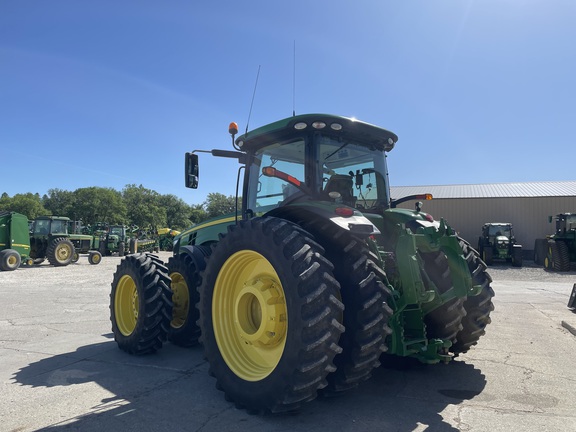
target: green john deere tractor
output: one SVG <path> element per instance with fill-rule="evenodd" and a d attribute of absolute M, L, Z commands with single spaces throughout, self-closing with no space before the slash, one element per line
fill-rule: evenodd
<path fill-rule="evenodd" d="M 102 256 L 98 251 L 92 249 L 92 236 L 79 234 L 69 234 L 68 229 L 71 220 L 67 217 L 55 216 L 40 216 L 34 220 L 30 234 L 31 256 L 36 264 L 42 263 L 46 258 L 52 266 L 64 266 L 78 261 L 81 254 L 88 254 L 88 260 L 92 265 L 100 264 Z"/>
<path fill-rule="evenodd" d="M 556 223 L 556 230 L 554 234 L 549 236 L 545 239 L 536 239 L 534 249 L 534 261 L 538 264 L 544 265 L 547 270 L 563 272 L 570 271 L 571 263 L 576 262 L 576 213 L 564 213 L 562 214 L 557 214 L 554 218 L 550 215 L 549 220 L 550 224 L 554 219 Z"/>
<path fill-rule="evenodd" d="M 511 262 L 514 267 L 522 267 L 522 245 L 517 243 L 514 234 L 513 228 L 511 223 L 485 223 L 482 228 L 482 234 L 479 238 L 478 243 L 478 251 L 484 261 L 487 265 L 492 265 L 495 260 Z"/>
<path fill-rule="evenodd" d="M 230 125 L 234 150 L 195 151 L 186 155 L 186 187 L 197 188 L 199 175 L 198 152 L 235 159 L 240 163 L 239 175 L 244 174 L 238 213 L 197 224 L 176 237 L 173 255 L 166 264 L 153 254 L 128 255 L 119 264 L 113 278 L 110 302 L 112 329 L 119 347 L 132 355 L 156 352 L 166 339 L 182 346 L 202 343 L 211 372 L 227 399 L 252 412 L 292 412 L 321 393 L 331 394 L 350 389 L 369 378 L 383 356 L 411 357 L 428 364 L 447 362 L 470 349 L 484 333 L 493 309 L 491 279 L 478 253 L 445 222 L 421 211 L 421 201 L 414 210 L 396 208 L 401 201 L 429 199 L 429 195 L 412 196 L 393 201 L 390 196 L 385 156 L 396 144 L 397 135 L 379 127 L 340 116 L 313 114 L 291 117 L 248 132 L 236 139 L 237 125 Z"/>

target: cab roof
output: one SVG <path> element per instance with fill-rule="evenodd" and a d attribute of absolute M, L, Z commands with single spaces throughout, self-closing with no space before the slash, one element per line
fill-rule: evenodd
<path fill-rule="evenodd" d="M 398 139 L 397 135 L 392 132 L 377 126 L 351 118 L 327 114 L 304 114 L 283 119 L 250 131 L 237 138 L 235 142 L 238 147 L 244 151 L 257 149 L 268 144 L 285 140 L 317 131 L 337 139 L 354 141 L 359 144 L 383 151 L 391 151 Z"/>

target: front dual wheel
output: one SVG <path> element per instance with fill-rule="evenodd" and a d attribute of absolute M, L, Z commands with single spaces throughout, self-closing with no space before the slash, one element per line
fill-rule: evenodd
<path fill-rule="evenodd" d="M 296 410 L 301 403 L 315 398 L 319 389 L 327 385 L 326 376 L 335 369 L 333 359 L 341 350 L 337 343 L 344 328 L 339 321 L 344 307 L 339 299 L 339 285 L 333 276 L 332 265 L 322 257 L 324 250 L 309 234 L 298 226 L 284 220 L 269 217 L 251 219 L 230 227 L 228 233 L 215 247 L 203 273 L 200 294 L 200 327 L 206 356 L 210 365 L 210 371 L 228 398 L 249 411 L 270 411 L 275 412 Z"/>
<path fill-rule="evenodd" d="M 168 334 L 172 317 L 172 308 L 170 282 L 167 270 L 160 259 L 150 254 L 129 255 L 120 262 L 114 275 L 110 297 L 110 306 L 112 329 L 114 336 L 119 348 L 131 354 L 140 355 L 154 352 L 160 349 Z"/>

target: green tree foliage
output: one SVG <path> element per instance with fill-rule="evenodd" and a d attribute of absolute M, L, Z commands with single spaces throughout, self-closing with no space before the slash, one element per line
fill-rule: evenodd
<path fill-rule="evenodd" d="M 126 186 L 122 192 L 122 196 L 127 209 L 127 217 L 130 222 L 140 227 L 152 227 L 155 229 L 167 226 L 167 212 L 165 208 L 161 206 L 160 199 L 160 194 L 152 190 L 143 187 L 142 185 L 138 186 L 132 184 Z"/>
<path fill-rule="evenodd" d="M 204 203 L 190 205 L 172 194 L 162 195 L 141 185 L 129 184 L 120 192 L 112 188 L 90 187 L 78 189 L 73 192 L 61 189 L 51 189 L 41 198 L 38 193 L 17 194 L 12 198 L 5 192 L 0 195 L 0 210 L 18 211 L 31 219 L 41 215 L 49 215 L 66 216 L 73 220 L 81 220 L 86 225 L 101 222 L 116 224 L 136 225 L 143 229 L 156 229 L 166 227 L 182 231 L 191 225 L 200 223 L 210 218 L 235 212 L 236 206 L 235 195 L 226 196 L 220 193 L 210 193 Z"/>
<path fill-rule="evenodd" d="M 207 213 L 210 218 L 218 216 L 229 213 L 234 213 L 236 209 L 236 198 L 234 195 L 226 196 L 220 193 L 208 193 L 206 201 L 204 204 Z M 240 208 L 240 201 L 239 203 L 239 210 Z"/>
<path fill-rule="evenodd" d="M 189 218 L 193 224 L 197 224 L 207 219 L 208 219 L 208 214 L 204 208 L 204 204 L 194 204 L 191 206 Z"/>
<path fill-rule="evenodd" d="M 6 194 L 2 194 L 0 201 L 0 211 L 14 211 L 26 215 L 29 219 L 33 219 L 39 216 L 50 214 L 43 206 L 39 194 L 27 193 L 23 194 L 16 194 L 11 198 Z"/>
<path fill-rule="evenodd" d="M 60 189 L 49 189 L 48 194 L 43 197 L 42 201 L 44 206 L 51 214 L 56 216 L 72 214 L 73 215 L 76 201 L 75 193 Z"/>
<path fill-rule="evenodd" d="M 159 196 L 159 205 L 166 210 L 166 221 L 167 227 L 177 230 L 182 230 L 190 226 L 192 222 L 190 218 L 191 211 L 191 207 L 181 199 L 171 194 Z"/>
<path fill-rule="evenodd" d="M 124 223 L 127 213 L 127 208 L 121 193 L 111 188 L 91 187 L 86 188 L 80 188 L 73 192 L 75 202 L 74 206 L 66 215 L 74 220 L 82 220 L 84 224 L 94 224 L 95 222 Z"/>

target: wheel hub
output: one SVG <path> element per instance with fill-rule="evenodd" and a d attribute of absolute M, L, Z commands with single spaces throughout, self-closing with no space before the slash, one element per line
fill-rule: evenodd
<path fill-rule="evenodd" d="M 68 259 L 71 255 L 71 250 L 65 245 L 61 245 L 57 250 L 56 252 L 57 256 L 60 261 L 64 261 Z"/>
<path fill-rule="evenodd" d="M 188 315 L 190 304 L 190 299 L 188 287 L 184 278 L 181 274 L 175 272 L 170 275 L 171 281 L 171 288 L 173 292 L 172 296 L 173 308 L 173 315 L 171 325 L 174 328 L 179 328 L 183 326 Z"/>
<path fill-rule="evenodd" d="M 237 327 L 238 336 L 250 344 L 262 347 L 268 345 L 276 344 L 285 333 L 286 319 L 284 312 L 284 300 L 282 296 L 271 279 L 266 278 L 264 279 L 259 278 L 245 283 L 243 287 L 238 293 L 234 306 L 234 321 Z"/>

